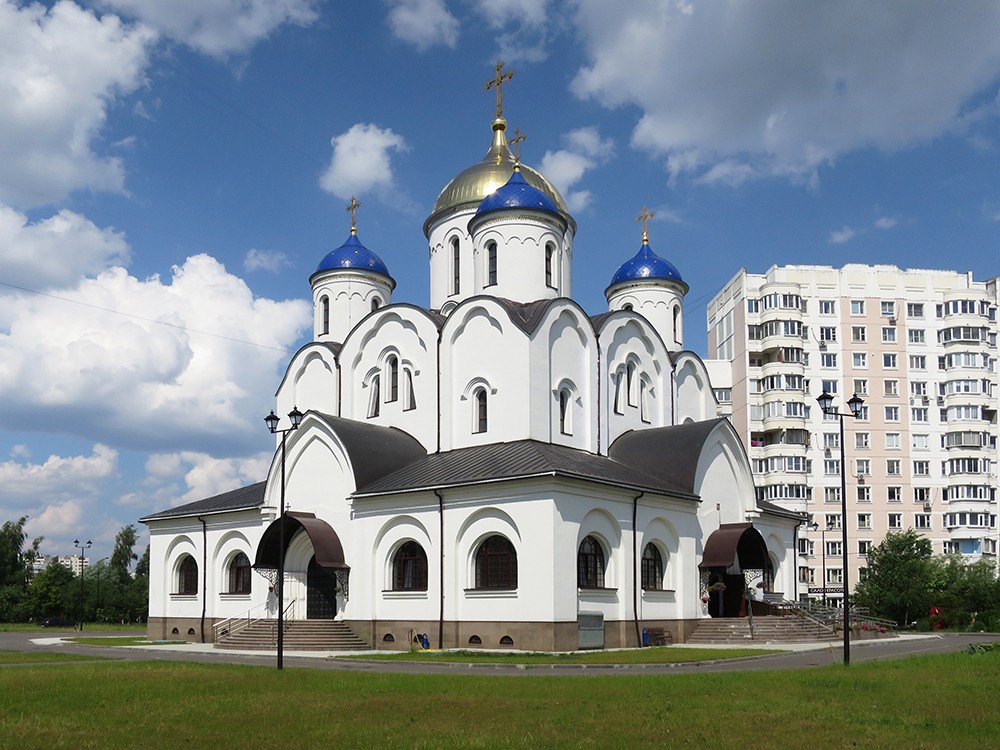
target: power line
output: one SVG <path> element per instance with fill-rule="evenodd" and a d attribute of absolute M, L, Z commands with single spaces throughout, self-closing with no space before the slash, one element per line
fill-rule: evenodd
<path fill-rule="evenodd" d="M 241 344 L 288 354 L 290 350 L 280 347 L 275 347 L 208 331 L 190 328 L 186 326 L 146 317 L 73 299 L 1 281 L 0 286 L 40 296 L 97 310 L 179 330 L 187 333 L 198 334 Z"/>

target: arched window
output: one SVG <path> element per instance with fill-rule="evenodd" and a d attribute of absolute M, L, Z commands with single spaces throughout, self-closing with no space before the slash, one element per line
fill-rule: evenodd
<path fill-rule="evenodd" d="M 370 392 L 368 414 L 368 418 L 377 417 L 380 413 L 380 376 L 376 373 L 372 378 L 370 384 Z"/>
<path fill-rule="evenodd" d="M 371 311 L 373 312 L 380 308 L 381 305 L 381 301 L 378 297 L 374 297 L 371 302 Z"/>
<path fill-rule="evenodd" d="M 650 423 L 650 419 L 648 406 L 649 390 L 645 381 L 641 380 L 639 384 L 639 396 L 640 418 L 645 423 Z"/>
<path fill-rule="evenodd" d="M 559 410 L 560 430 L 561 434 L 568 435 L 572 435 L 572 417 L 571 408 L 572 404 L 570 391 L 566 388 L 559 390 Z"/>
<path fill-rule="evenodd" d="M 406 401 L 404 409 L 407 410 L 411 410 L 416 408 L 416 399 L 413 381 L 413 374 L 411 370 L 407 369 L 405 371 L 405 386 L 406 390 L 405 395 Z"/>
<path fill-rule="evenodd" d="M 578 552 L 578 587 L 583 588 L 604 588 L 605 562 L 604 552 L 600 543 L 593 536 L 587 536 L 581 543 Z"/>
<path fill-rule="evenodd" d="M 625 303 L 622 308 L 623 310 L 628 311 L 633 311 L 634 308 L 632 303 Z"/>
<path fill-rule="evenodd" d="M 178 568 L 176 593 L 184 595 L 194 595 L 198 593 L 198 565 L 194 558 L 190 555 L 186 555 L 181 561 Z"/>
<path fill-rule="evenodd" d="M 622 414 L 624 413 L 622 405 L 623 401 L 622 394 L 624 379 L 624 374 L 620 371 L 616 374 L 614 386 L 615 390 L 614 395 L 614 413 L 618 414 Z"/>
<path fill-rule="evenodd" d="M 427 591 L 428 569 L 427 556 L 421 545 L 414 541 L 409 541 L 402 545 L 393 557 L 393 590 L 400 591 Z"/>
<path fill-rule="evenodd" d="M 459 241 L 457 237 L 451 240 L 452 254 L 453 282 L 453 289 L 452 293 L 456 295 L 460 293 L 460 256 Z"/>
<path fill-rule="evenodd" d="M 641 561 L 641 585 L 644 590 L 662 590 L 663 584 L 663 562 L 661 554 L 658 548 L 653 543 L 648 543 L 644 548 Z"/>
<path fill-rule="evenodd" d="M 553 267 L 555 250 L 553 244 L 547 243 L 545 250 L 545 284 L 549 287 L 554 287 L 554 274 Z"/>
<path fill-rule="evenodd" d="M 474 403 L 476 411 L 474 417 L 474 433 L 486 433 L 488 425 L 488 417 L 487 394 L 485 388 L 479 387 L 474 393 Z"/>
<path fill-rule="evenodd" d="M 399 365 L 398 358 L 394 355 L 390 355 L 387 361 L 388 377 L 388 385 L 386 402 L 394 402 L 398 399 L 399 381 Z"/>
<path fill-rule="evenodd" d="M 475 589 L 513 589 L 517 587 L 517 557 L 513 546 L 509 540 L 502 536 L 496 535 L 490 537 L 483 542 L 476 553 L 475 562 Z"/>
<path fill-rule="evenodd" d="M 675 306 L 673 310 L 673 337 L 676 342 L 681 341 L 680 330 L 680 307 Z"/>
<path fill-rule="evenodd" d="M 635 383 L 636 363 L 633 361 L 629 361 L 626 366 L 626 386 L 627 402 L 629 406 L 636 406 L 636 392 Z"/>
<path fill-rule="evenodd" d="M 497 285 L 497 246 L 495 242 L 488 242 L 487 247 L 488 264 L 487 269 L 487 285 Z"/>
<path fill-rule="evenodd" d="M 235 594 L 251 594 L 251 564 L 246 554 L 240 552 L 231 561 L 228 568 L 228 593 Z"/>
<path fill-rule="evenodd" d="M 322 333 L 325 335 L 330 333 L 330 304 L 329 297 L 323 296 L 321 300 Z"/>

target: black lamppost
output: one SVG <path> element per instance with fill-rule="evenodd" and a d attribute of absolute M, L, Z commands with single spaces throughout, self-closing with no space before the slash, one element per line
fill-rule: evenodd
<path fill-rule="evenodd" d="M 281 433 L 281 474 L 280 497 L 279 530 L 279 548 L 277 584 L 278 607 L 277 614 L 277 666 L 279 670 L 283 669 L 283 643 L 284 603 L 283 590 L 285 559 L 284 521 L 285 517 L 285 450 L 287 433 L 297 429 L 304 415 L 294 406 L 292 411 L 288 415 L 291 423 L 290 427 L 279 430 L 278 426 L 280 419 L 273 411 L 264 419 L 271 434 Z"/>
<path fill-rule="evenodd" d="M 73 543 L 76 548 L 80 551 L 79 557 L 80 565 L 80 588 L 79 609 L 80 629 L 81 633 L 84 629 L 84 615 L 83 611 L 84 599 L 84 552 L 92 546 L 92 543 L 89 539 L 85 544 L 81 544 L 76 538 Z"/>
<path fill-rule="evenodd" d="M 843 661 L 846 667 L 850 662 L 850 621 L 848 555 L 848 524 L 847 519 L 844 417 L 860 418 L 864 401 L 856 393 L 846 402 L 851 412 L 843 413 L 835 410 L 833 406 L 833 396 L 824 391 L 817 400 L 821 409 L 825 415 L 833 415 L 839 417 L 840 445 L 841 506 L 842 546 L 843 568 L 842 574 L 843 590 Z M 824 599 L 826 583 L 824 570 Z M 824 568 L 825 566 L 825 548 L 824 550 Z"/>

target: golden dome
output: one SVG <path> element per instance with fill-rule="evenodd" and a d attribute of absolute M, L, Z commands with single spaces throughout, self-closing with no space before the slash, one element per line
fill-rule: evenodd
<path fill-rule="evenodd" d="M 424 224 L 424 231 L 427 236 L 431 225 L 441 216 L 463 207 L 475 208 L 487 196 L 506 183 L 513 173 L 514 158 L 509 149 L 505 133 L 507 122 L 499 117 L 492 122 L 493 136 L 492 145 L 482 160 L 462 171 L 447 184 L 438 196 L 431 214 Z M 521 163 L 520 167 L 521 173 L 529 184 L 540 190 L 553 201 L 560 212 L 574 225 L 564 201 L 557 189 L 538 171 Z"/>

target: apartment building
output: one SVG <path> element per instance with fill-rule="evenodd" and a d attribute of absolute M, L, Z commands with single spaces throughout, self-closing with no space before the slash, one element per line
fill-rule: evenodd
<path fill-rule="evenodd" d="M 865 575 L 868 551 L 890 532 L 913 528 L 931 540 L 935 553 L 960 553 L 966 560 L 997 559 L 997 338 L 1000 277 L 976 282 L 970 274 L 939 270 L 902 270 L 894 266 L 847 265 L 839 269 L 826 266 L 775 266 L 762 275 L 741 270 L 708 304 L 709 369 L 722 413 L 729 414 L 749 453 L 760 497 L 809 516 L 811 524 L 801 526 L 798 541 L 798 598 L 824 599 L 838 606 L 843 596 L 842 524 L 848 524 L 849 585 Z M 865 400 L 859 417 L 844 419 L 847 517 L 843 517 L 841 503 L 841 449 L 838 417 L 824 415 L 816 400 L 823 391 L 834 395 L 834 407 L 848 414 L 847 401 L 855 394 Z"/>

